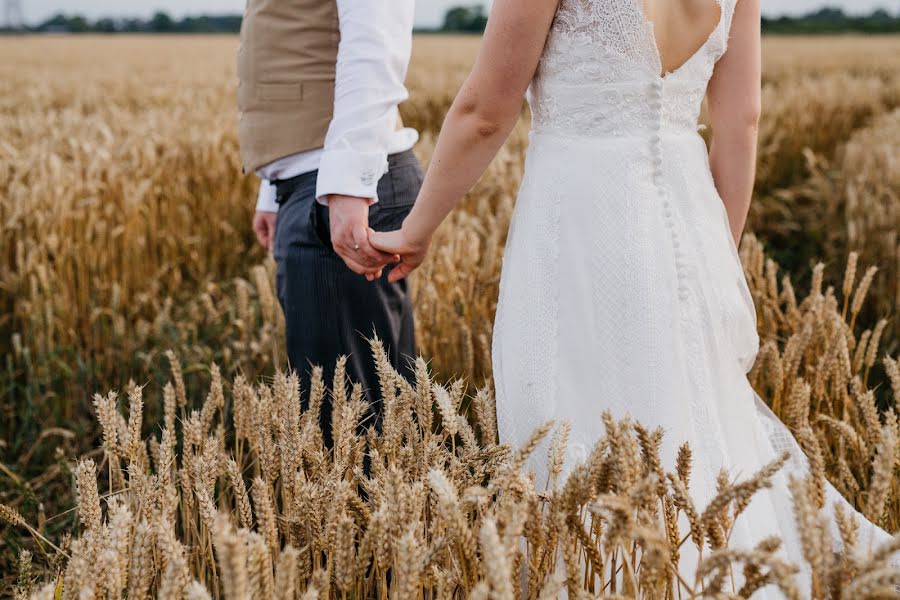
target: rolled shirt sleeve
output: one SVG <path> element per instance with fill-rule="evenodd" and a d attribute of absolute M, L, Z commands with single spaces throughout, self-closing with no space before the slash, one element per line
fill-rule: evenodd
<path fill-rule="evenodd" d="M 327 133 L 318 173 L 316 195 L 319 202 L 327 205 L 327 196 L 333 194 L 362 197 L 377 203 L 377 183 L 387 170 L 387 155 L 399 121 L 397 106 L 409 96 L 404 85 L 411 53 L 414 10 L 414 0 L 338 0 L 340 39 L 336 68 L 334 115 Z"/>

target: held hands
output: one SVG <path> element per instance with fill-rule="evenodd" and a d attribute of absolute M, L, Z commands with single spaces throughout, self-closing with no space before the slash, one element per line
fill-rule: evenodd
<path fill-rule="evenodd" d="M 328 202 L 331 225 L 331 242 L 335 251 L 355 273 L 363 275 L 370 281 L 380 278 L 384 268 L 390 264 L 397 264 L 388 274 L 388 281 L 394 283 L 406 277 L 423 262 L 430 244 L 430 239 L 418 240 L 411 236 L 406 228 L 389 232 L 376 232 L 368 226 L 369 203 L 367 199 L 347 196 L 331 195 Z"/>
<path fill-rule="evenodd" d="M 389 273 L 389 281 L 393 283 L 406 277 L 423 262 L 430 244 L 430 239 L 417 240 L 404 228 L 389 232 L 376 232 L 368 227 L 369 199 L 337 195 L 331 195 L 328 202 L 331 240 L 334 250 L 352 271 L 372 281 L 381 277 L 386 265 L 400 263 Z M 273 248 L 277 212 L 256 211 L 253 221 L 253 230 L 259 243 L 270 252 Z"/>
<path fill-rule="evenodd" d="M 381 277 L 384 267 L 401 259 L 398 255 L 378 250 L 370 244 L 368 223 L 369 201 L 365 198 L 336 195 L 329 195 L 328 200 L 331 241 L 333 249 L 353 272 L 365 276 L 370 282 Z"/>
<path fill-rule="evenodd" d="M 422 263 L 428 251 L 431 242 L 430 238 L 418 239 L 409 232 L 408 228 L 404 226 L 399 230 L 387 232 L 379 232 L 369 229 L 369 241 L 373 247 L 385 253 L 391 253 L 398 257 L 399 263 L 389 273 L 388 280 L 393 283 L 406 277 Z"/>

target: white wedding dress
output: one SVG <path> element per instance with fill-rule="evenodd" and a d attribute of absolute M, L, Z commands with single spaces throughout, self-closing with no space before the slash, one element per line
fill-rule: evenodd
<path fill-rule="evenodd" d="M 690 491 L 701 509 L 713 496 L 720 467 L 735 477 L 749 477 L 786 450 L 794 456 L 770 490 L 759 492 L 734 529 L 732 545 L 747 549 L 769 535 L 781 536 L 788 559 L 803 563 L 787 485 L 787 474 L 804 475 L 807 461 L 790 433 L 757 397 L 745 377 L 758 350 L 755 311 L 722 203 L 712 179 L 705 142 L 698 133 L 698 114 L 716 63 L 725 51 L 736 0 L 720 0 L 721 19 L 703 47 L 679 69 L 661 78 L 661 60 L 652 28 L 643 11 L 642 0 L 561 0 L 538 71 L 528 93 L 534 120 L 525 171 L 507 242 L 493 344 L 493 358 L 500 440 L 517 446 L 547 420 L 568 421 L 572 427 L 566 467 L 585 457 L 603 433 L 602 411 L 666 429 L 663 463 L 673 469 L 678 446 L 687 441 L 695 452 Z M 888 540 L 887 534 L 859 516 L 862 545 Z M 538 451 L 530 464 L 545 482 L 545 457 Z M 850 505 L 829 485 L 827 503 Z M 781 597 L 767 587 L 753 597 Z"/>

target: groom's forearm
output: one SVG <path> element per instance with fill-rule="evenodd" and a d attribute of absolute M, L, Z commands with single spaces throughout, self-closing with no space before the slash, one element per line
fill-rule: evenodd
<path fill-rule="evenodd" d="M 327 205 L 329 195 L 353 196 L 377 201 L 378 182 L 387 171 L 387 157 L 392 147 L 397 146 L 398 105 L 409 96 L 404 84 L 411 54 L 414 7 L 414 0 L 337 0 L 340 36 L 335 71 L 335 88 L 333 114 L 324 143 L 324 151 L 319 165 L 316 192 L 318 201 Z M 410 131 L 405 134 L 412 137 L 409 147 L 415 142 L 415 133 Z"/>

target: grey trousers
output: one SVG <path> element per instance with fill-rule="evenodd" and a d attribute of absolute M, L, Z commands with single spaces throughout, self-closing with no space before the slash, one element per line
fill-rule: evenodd
<path fill-rule="evenodd" d="M 348 356 L 347 368 L 350 379 L 362 385 L 371 408 L 364 426 L 373 424 L 380 429 L 382 405 L 378 380 L 367 339 L 376 334 L 385 345 L 390 361 L 404 376 L 411 377 L 413 360 L 416 355 L 413 312 L 407 281 L 388 283 L 387 270 L 381 279 L 371 282 L 352 272 L 334 251 L 330 241 L 329 209 L 315 201 L 317 171 L 276 182 L 278 208 L 274 245 L 277 294 L 285 316 L 288 364 L 300 377 L 303 409 L 307 409 L 311 367 L 320 366 L 324 369 L 326 385 L 331 386 L 336 358 L 342 355 Z M 389 171 L 378 182 L 377 190 L 379 201 L 370 207 L 369 224 L 374 230 L 387 231 L 398 229 L 414 204 L 423 178 L 421 167 L 411 150 L 388 157 Z M 323 436 L 327 445 L 331 446 L 331 407 L 326 398 L 321 415 Z"/>

